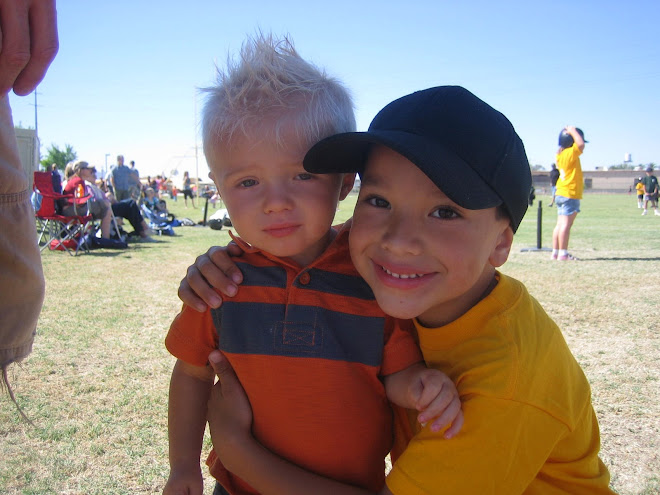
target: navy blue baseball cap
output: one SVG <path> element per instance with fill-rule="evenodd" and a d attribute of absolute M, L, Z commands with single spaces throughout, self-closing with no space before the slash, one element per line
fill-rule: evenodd
<path fill-rule="evenodd" d="M 558 140 L 559 146 L 563 148 L 569 148 L 573 145 L 574 141 L 573 137 L 567 132 L 564 127 L 560 133 Z M 580 128 L 576 128 L 576 130 L 583 140 L 584 144 L 590 142 L 584 139 L 584 132 Z"/>
<path fill-rule="evenodd" d="M 311 173 L 334 173 L 363 172 L 370 148 L 375 144 L 386 146 L 408 159 L 427 175 L 441 191 L 463 208 L 478 210 L 502 205 L 508 214 L 515 233 L 526 212 L 532 184 L 531 173 L 523 143 L 506 117 L 464 88 L 457 86 L 440 86 L 416 92 L 395 100 L 382 109 L 373 120 L 367 132 L 342 133 L 323 139 L 309 150 L 304 159 L 304 168 Z"/>

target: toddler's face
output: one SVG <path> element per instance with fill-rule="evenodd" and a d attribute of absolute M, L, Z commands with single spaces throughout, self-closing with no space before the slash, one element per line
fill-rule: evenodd
<path fill-rule="evenodd" d="M 385 147 L 377 146 L 370 154 L 363 177 L 350 236 L 350 248 L 353 261 L 357 269 L 373 290 L 379 304 L 386 313 L 399 318 L 419 318 L 422 324 L 432 327 L 440 326 L 454 320 L 463 314 L 481 299 L 493 280 L 495 267 L 503 264 L 510 250 L 513 234 L 507 219 L 497 219 L 495 208 L 480 210 L 469 210 L 461 207 L 448 198 L 421 170 L 403 156 Z"/>
<path fill-rule="evenodd" d="M 246 242 L 277 256 L 290 258 L 303 266 L 308 264 L 324 250 L 329 241 L 329 233 L 339 200 L 344 198 L 352 188 L 354 174 L 337 174 L 317 175 L 306 172 L 302 164 L 305 151 L 304 146 L 294 145 L 280 147 L 271 142 L 237 137 L 230 147 L 217 147 L 206 154 L 213 178 L 235 229 Z M 298 143 L 293 137 L 286 143 Z"/>

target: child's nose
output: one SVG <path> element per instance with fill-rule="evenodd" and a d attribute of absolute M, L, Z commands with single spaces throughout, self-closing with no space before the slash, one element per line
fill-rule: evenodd
<path fill-rule="evenodd" d="M 422 227 L 413 222 L 401 215 L 392 215 L 383 236 L 382 243 L 384 248 L 396 254 L 405 254 L 420 255 L 422 249 L 420 237 L 420 230 Z"/>
<path fill-rule="evenodd" d="M 267 213 L 289 210 L 293 208 L 294 200 L 286 186 L 277 184 L 276 184 L 265 187 L 263 199 L 264 211 Z"/>

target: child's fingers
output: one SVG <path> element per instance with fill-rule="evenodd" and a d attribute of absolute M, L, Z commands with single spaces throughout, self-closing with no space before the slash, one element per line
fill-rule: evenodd
<path fill-rule="evenodd" d="M 421 412 L 420 417 L 425 423 L 440 415 L 457 396 L 451 391 L 453 390 L 445 388 L 439 391 L 435 390 L 429 391 L 431 396 L 430 398 L 425 395 L 429 389 L 425 389 L 416 406 L 417 410 Z"/>
<path fill-rule="evenodd" d="M 452 421 L 451 427 L 447 429 L 443 435 L 446 440 L 452 438 L 461 430 L 464 423 L 464 415 L 461 409 L 453 422 Z"/>
<path fill-rule="evenodd" d="M 194 308 L 199 311 L 206 311 L 207 305 L 213 307 L 218 307 L 222 301 L 215 291 L 201 274 L 195 265 L 191 265 L 188 269 L 186 276 L 180 283 L 178 294 L 179 298 L 187 305 Z"/>
<path fill-rule="evenodd" d="M 229 279 L 236 284 L 240 284 L 243 278 L 240 270 L 236 265 L 233 258 L 240 257 L 243 253 L 242 249 L 232 241 L 227 246 L 223 247 L 216 246 L 209 249 L 207 253 L 209 260 L 221 270 L 225 275 Z M 215 286 L 223 291 L 222 286 Z M 205 270 L 201 270 L 204 275 L 206 275 Z M 235 294 L 226 294 L 232 296 Z M 209 275 L 213 272 L 210 270 Z"/>
<path fill-rule="evenodd" d="M 445 407 L 441 409 L 435 408 L 435 402 L 432 406 L 433 410 L 432 412 L 430 408 L 424 411 L 419 415 L 418 420 L 422 423 L 426 423 L 431 420 L 433 420 L 431 427 L 431 431 L 439 431 L 453 423 L 453 422 L 461 412 L 461 403 L 459 398 L 456 397 L 447 403 Z"/>
<path fill-rule="evenodd" d="M 436 370 L 429 370 L 426 376 L 422 377 L 422 386 L 418 393 L 416 404 L 417 410 L 422 411 L 428 408 L 433 404 L 436 410 L 445 408 L 457 393 L 453 384 L 446 376 L 436 373 L 429 373 Z"/>

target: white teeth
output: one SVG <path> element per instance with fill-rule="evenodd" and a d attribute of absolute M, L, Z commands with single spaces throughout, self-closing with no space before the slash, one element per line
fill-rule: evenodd
<path fill-rule="evenodd" d="M 386 268 L 385 267 L 381 267 L 387 274 L 396 278 L 405 279 L 411 279 L 421 277 L 424 275 L 422 274 L 399 274 L 392 272 Z"/>

